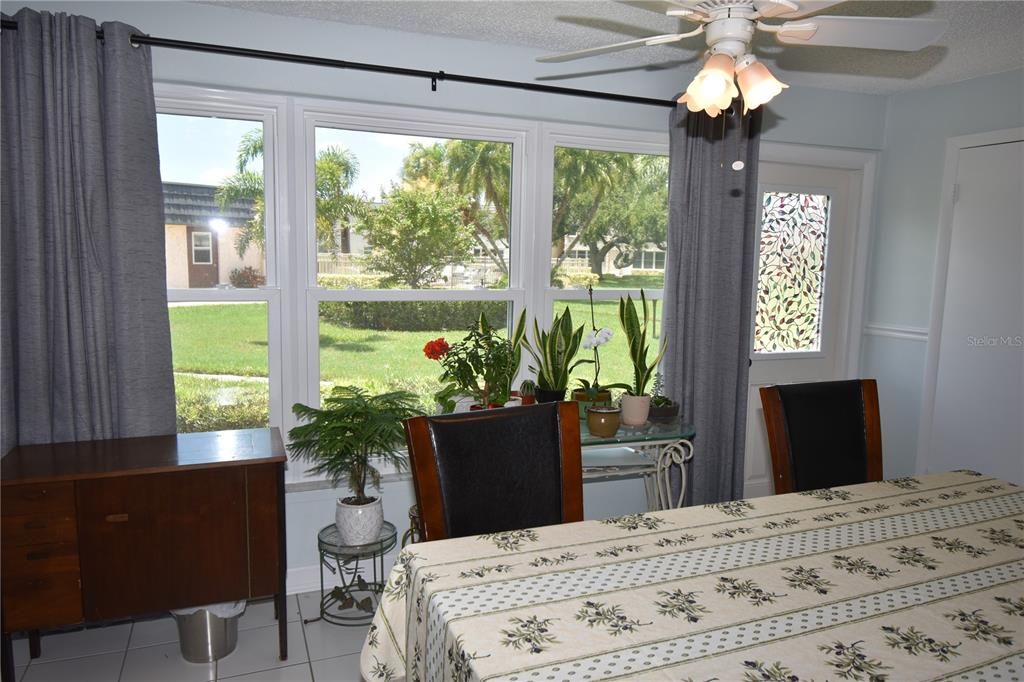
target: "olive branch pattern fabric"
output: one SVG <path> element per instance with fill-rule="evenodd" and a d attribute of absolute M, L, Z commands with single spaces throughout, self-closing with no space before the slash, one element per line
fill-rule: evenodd
<path fill-rule="evenodd" d="M 717 680 L 898 682 L 916 680 L 1024 678 L 1024 489 L 974 472 L 960 471 L 713 505 L 410 545 L 396 558 L 361 656 L 362 675 L 368 680 L 423 682 L 525 682 L 529 680 Z"/>

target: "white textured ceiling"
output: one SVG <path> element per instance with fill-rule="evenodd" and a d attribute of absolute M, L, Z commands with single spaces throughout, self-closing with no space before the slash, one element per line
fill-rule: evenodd
<path fill-rule="evenodd" d="M 837 48 L 782 46 L 760 31 L 754 44 L 756 53 L 784 83 L 867 93 L 889 93 L 947 83 L 1024 66 L 1024 1 L 939 0 L 929 1 L 852 0 L 820 12 L 831 15 L 944 18 L 951 26 L 937 44 L 915 53 Z M 549 0 L 314 0 L 231 0 L 213 3 L 251 11 L 469 39 L 486 42 L 536 48 L 537 56 L 592 47 L 662 33 L 674 33 L 694 26 L 663 14 L 666 5 L 656 0 Z M 549 82 L 593 72 L 607 72 L 609 64 L 619 64 L 621 69 L 677 68 L 693 72 L 705 47 L 702 35 L 671 46 L 639 48 L 600 57 L 550 65 Z M 470 65 L 458 71 L 476 75 Z M 444 65 L 420 65 L 424 68 L 440 68 Z"/>

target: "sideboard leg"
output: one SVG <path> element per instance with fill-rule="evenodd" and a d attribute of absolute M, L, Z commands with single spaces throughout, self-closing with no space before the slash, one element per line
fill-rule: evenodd
<path fill-rule="evenodd" d="M 4 682 L 15 682 L 15 676 L 12 640 L 10 633 L 2 633 L 2 642 L 0 642 L 0 649 L 2 661 L 2 668 L 0 668 L 0 679 Z"/>
<path fill-rule="evenodd" d="M 29 633 L 29 642 L 30 658 L 35 659 L 41 657 L 41 647 L 40 630 L 31 630 Z"/>
<path fill-rule="evenodd" d="M 288 639 L 287 635 L 288 619 L 287 594 L 287 554 L 285 508 L 286 504 L 284 478 L 284 464 L 278 468 L 278 538 L 279 542 L 278 557 L 279 566 L 278 585 L 278 590 L 275 596 L 275 607 L 278 617 L 279 639 L 279 654 L 281 660 L 286 660 L 288 656 Z"/>

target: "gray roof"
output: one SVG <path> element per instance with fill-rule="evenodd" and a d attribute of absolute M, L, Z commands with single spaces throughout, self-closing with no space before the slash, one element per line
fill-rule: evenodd
<path fill-rule="evenodd" d="M 241 227 L 252 217 L 253 201 L 248 199 L 231 202 L 222 210 L 216 199 L 216 186 L 195 184 L 165 182 L 163 184 L 165 224 L 181 224 L 206 227 L 211 219 L 223 219 L 232 227 Z"/>

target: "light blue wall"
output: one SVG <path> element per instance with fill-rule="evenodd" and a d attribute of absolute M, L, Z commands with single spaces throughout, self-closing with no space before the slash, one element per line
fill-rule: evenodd
<path fill-rule="evenodd" d="M 898 327 L 927 328 L 929 324 L 946 138 L 1024 126 L 1024 69 L 889 97 L 886 109 L 885 138 L 881 153 L 866 316 L 868 323 Z M 862 375 L 878 377 L 882 412 L 887 474 L 902 475 L 914 472 L 926 346 L 925 341 L 868 335 L 863 346 Z"/>

